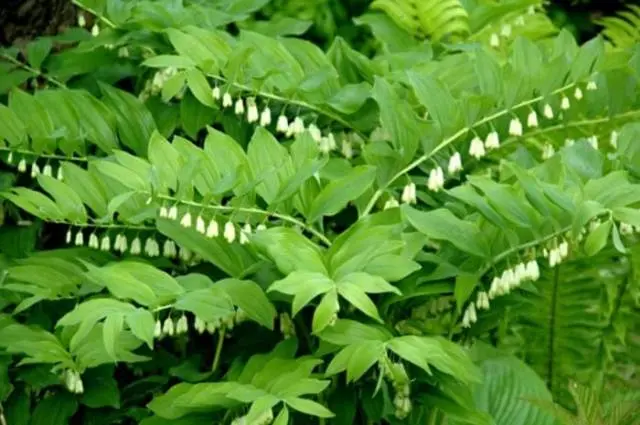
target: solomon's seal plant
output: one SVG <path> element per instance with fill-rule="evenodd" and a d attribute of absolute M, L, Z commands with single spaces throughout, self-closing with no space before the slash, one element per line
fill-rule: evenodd
<path fill-rule="evenodd" d="M 274 13 L 268 1 L 148 1 L 80 0 L 78 27 L 0 51 L 0 138 L 2 221 L 0 237 L 0 423 L 7 424 L 275 425 L 298 424 L 458 424 L 551 425 L 559 414 L 568 422 L 586 415 L 572 382 L 596 392 L 638 389 L 638 292 L 640 281 L 640 47 L 606 20 L 607 35 L 579 45 L 569 33 L 552 25 L 540 1 L 374 1 L 354 23 L 368 38 L 366 50 L 337 36 L 325 47 L 311 43 L 301 20 Z"/>

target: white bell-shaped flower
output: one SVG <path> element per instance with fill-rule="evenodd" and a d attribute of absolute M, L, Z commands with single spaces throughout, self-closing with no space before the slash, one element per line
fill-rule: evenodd
<path fill-rule="evenodd" d="M 293 121 L 290 126 L 293 132 L 293 134 L 300 134 L 304 132 L 305 130 L 305 126 L 304 122 L 301 117 L 297 116 Z"/>
<path fill-rule="evenodd" d="M 231 107 L 233 104 L 233 100 L 231 94 L 227 92 L 225 92 L 223 96 L 222 105 L 224 108 Z"/>
<path fill-rule="evenodd" d="M 214 219 L 216 218 L 212 218 L 207 227 L 206 232 L 206 236 L 210 238 L 216 237 L 219 236 L 219 227 L 218 222 Z"/>
<path fill-rule="evenodd" d="M 234 242 L 236 238 L 236 230 L 234 224 L 229 221 L 225 224 L 224 228 L 223 237 L 230 243 Z"/>
<path fill-rule="evenodd" d="M 487 150 L 491 150 L 496 149 L 500 147 L 499 134 L 495 131 L 490 131 L 492 132 L 488 133 L 485 141 L 484 146 Z"/>
<path fill-rule="evenodd" d="M 141 245 L 141 241 L 139 237 L 136 237 L 131 243 L 130 247 L 130 251 L 132 255 L 138 255 L 140 254 L 142 249 Z"/>
<path fill-rule="evenodd" d="M 403 203 L 415 204 L 417 202 L 416 187 L 415 183 L 411 182 L 404 187 L 402 192 L 401 199 Z"/>
<path fill-rule="evenodd" d="M 188 332 L 188 322 L 187 317 L 183 314 L 177 321 L 175 330 L 177 335 L 179 335 L 184 334 Z"/>
<path fill-rule="evenodd" d="M 52 167 L 51 165 L 47 163 L 44 167 L 42 171 L 42 174 L 46 176 L 51 177 L 53 173 Z"/>
<path fill-rule="evenodd" d="M 594 148 L 592 149 L 598 150 L 599 145 L 598 141 L 598 137 L 595 135 L 593 135 L 588 138 L 587 139 L 588 143 Z"/>
<path fill-rule="evenodd" d="M 484 156 L 486 154 L 484 145 L 482 141 L 479 137 L 475 136 L 472 140 L 470 145 L 469 154 L 474 157 L 474 158 L 479 159 Z"/>
<path fill-rule="evenodd" d="M 562 110 L 568 110 L 570 107 L 570 102 L 568 97 L 567 96 L 563 96 L 561 100 L 561 102 L 560 106 Z"/>
<path fill-rule="evenodd" d="M 526 268 L 526 274 L 528 278 L 534 281 L 538 280 L 540 276 L 540 272 L 538 264 L 536 260 L 532 259 L 527 263 Z"/>
<path fill-rule="evenodd" d="M 613 130 L 610 135 L 610 139 L 609 141 L 611 146 L 615 149 L 617 149 L 618 145 L 618 139 L 619 135 L 618 131 L 614 130 Z"/>
<path fill-rule="evenodd" d="M 219 100 L 221 97 L 221 91 L 219 87 L 217 86 L 215 86 L 212 90 L 212 96 L 215 100 Z"/>
<path fill-rule="evenodd" d="M 429 176 L 428 183 L 428 188 L 433 191 L 436 192 L 443 188 L 444 184 L 444 176 L 443 171 L 441 167 L 437 167 L 436 169 L 432 169 Z"/>
<path fill-rule="evenodd" d="M 248 98 L 247 101 L 247 120 L 249 123 L 253 123 L 258 121 L 259 119 L 259 112 L 254 98 Z"/>
<path fill-rule="evenodd" d="M 579 88 L 581 87 L 576 87 L 575 91 L 574 92 L 574 96 L 576 100 L 580 100 L 583 98 L 583 94 L 581 89 Z"/>
<path fill-rule="evenodd" d="M 97 235 L 94 233 L 92 233 L 89 238 L 89 241 L 88 246 L 93 249 L 99 249 L 99 241 Z"/>
<path fill-rule="evenodd" d="M 109 235 L 104 235 L 101 240 L 100 245 L 100 250 L 107 252 L 111 250 L 111 244 Z"/>
<path fill-rule="evenodd" d="M 162 322 L 161 324 L 160 320 L 156 320 L 154 328 L 154 337 L 157 339 L 161 338 L 163 336 L 162 329 Z"/>
<path fill-rule="evenodd" d="M 307 130 L 308 130 L 311 136 L 314 140 L 314 141 L 319 142 L 322 140 L 322 135 L 320 129 L 313 123 L 309 125 Z"/>
<path fill-rule="evenodd" d="M 588 91 L 592 91 L 597 90 L 597 86 L 596 82 L 592 80 L 587 83 L 586 90 Z"/>
<path fill-rule="evenodd" d="M 512 32 L 512 28 L 510 24 L 504 24 L 501 29 L 500 35 L 506 38 L 508 38 L 511 36 Z"/>
<path fill-rule="evenodd" d="M 167 317 L 164 322 L 162 329 L 162 333 L 165 335 L 169 336 L 173 336 L 175 333 L 175 325 L 171 317 Z"/>
<path fill-rule="evenodd" d="M 92 36 L 97 37 L 100 33 L 100 29 L 98 24 L 96 22 L 92 27 L 91 32 Z"/>
<path fill-rule="evenodd" d="M 522 124 L 518 118 L 516 117 L 515 117 L 511 119 L 509 126 L 508 133 L 513 136 L 521 136 L 523 133 L 523 129 Z"/>
<path fill-rule="evenodd" d="M 461 156 L 459 152 L 455 152 L 451 157 L 449 160 L 448 167 L 448 171 L 450 174 L 454 174 L 463 170 Z"/>
<path fill-rule="evenodd" d="M 527 121 L 527 126 L 531 128 L 536 127 L 538 127 L 538 122 L 537 113 L 533 110 L 528 114 Z"/>
<path fill-rule="evenodd" d="M 174 241 L 168 239 L 164 242 L 163 247 L 163 253 L 164 257 L 169 258 L 175 258 L 177 254 L 177 249 Z"/>
<path fill-rule="evenodd" d="M 190 212 L 187 211 L 183 216 L 180 222 L 180 224 L 182 227 L 189 228 L 192 226 L 192 217 L 190 213 Z"/>
<path fill-rule="evenodd" d="M 289 129 L 289 125 L 287 117 L 284 115 L 279 115 L 276 125 L 276 131 L 282 133 L 287 133 L 288 129 Z"/>
<path fill-rule="evenodd" d="M 498 34 L 494 33 L 492 33 L 490 37 L 490 46 L 496 48 L 498 48 L 500 45 L 500 40 Z"/>
<path fill-rule="evenodd" d="M 244 102 L 242 98 L 240 97 L 235 101 L 234 111 L 236 115 L 243 115 L 245 112 Z"/>
<path fill-rule="evenodd" d="M 619 224 L 619 230 L 620 234 L 625 235 L 625 236 L 630 235 L 634 233 L 634 227 L 628 223 L 622 222 Z"/>
<path fill-rule="evenodd" d="M 261 223 L 256 226 L 256 232 L 262 231 L 267 229 L 267 226 L 263 223 Z"/>
<path fill-rule="evenodd" d="M 548 104 L 548 103 L 544 105 L 543 110 L 543 114 L 547 119 L 551 119 L 554 117 L 554 113 L 552 108 L 550 104 Z"/>
<path fill-rule="evenodd" d="M 263 110 L 260 115 L 260 125 L 265 127 L 271 124 L 272 120 L 270 107 L 266 106 Z"/>
<path fill-rule="evenodd" d="M 67 244 L 71 243 L 72 236 L 72 232 L 70 228 L 66 231 L 65 241 Z"/>
<path fill-rule="evenodd" d="M 84 245 L 84 237 L 82 231 L 83 230 L 78 230 L 76 234 L 74 242 L 76 246 L 80 246 Z"/>
<path fill-rule="evenodd" d="M 555 154 L 555 150 L 553 146 L 549 143 L 546 143 L 543 148 L 542 157 L 545 160 L 550 158 Z"/>
<path fill-rule="evenodd" d="M 394 208 L 399 206 L 399 202 L 394 198 L 393 197 L 391 198 L 385 202 L 383 209 L 386 210 L 392 208 Z"/>
<path fill-rule="evenodd" d="M 176 220 L 178 215 L 178 209 L 176 205 L 174 205 L 169 208 L 167 216 L 168 219 Z"/>
<path fill-rule="evenodd" d="M 84 28 L 86 25 L 86 19 L 83 13 L 79 13 L 77 17 L 77 23 L 79 27 Z"/>
<path fill-rule="evenodd" d="M 206 226 L 203 218 L 199 215 L 198 215 L 196 219 L 196 231 L 202 234 L 205 234 L 206 232 Z"/>

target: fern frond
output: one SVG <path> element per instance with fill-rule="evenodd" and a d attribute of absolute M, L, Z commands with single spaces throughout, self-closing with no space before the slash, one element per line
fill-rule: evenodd
<path fill-rule="evenodd" d="M 627 10 L 620 12 L 615 16 L 602 18 L 595 22 L 603 27 L 602 34 L 614 47 L 622 49 L 629 48 L 640 41 L 640 6 L 634 5 L 629 5 Z"/>
<path fill-rule="evenodd" d="M 401 27 L 408 32 L 417 37 L 422 38 L 428 37 L 436 41 L 451 37 L 465 36 L 469 34 L 469 20 L 467 12 L 459 0 L 376 0 L 372 3 L 371 8 L 383 11 Z"/>

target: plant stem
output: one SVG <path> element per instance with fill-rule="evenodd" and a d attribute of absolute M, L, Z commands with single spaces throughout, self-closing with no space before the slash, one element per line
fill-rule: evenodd
<path fill-rule="evenodd" d="M 225 326 L 221 327 L 218 336 L 218 340 L 215 353 L 213 362 L 211 370 L 212 372 L 216 372 L 219 366 L 222 348 L 223 348 L 226 331 L 226 330 Z"/>
<path fill-rule="evenodd" d="M 551 393 L 553 393 L 553 388 L 554 380 L 553 382 L 554 365 L 555 343 L 555 332 L 558 298 L 557 294 L 559 289 L 560 273 L 560 267 L 558 264 L 554 271 L 552 293 L 549 320 L 549 338 L 547 366 L 547 385 Z"/>
<path fill-rule="evenodd" d="M 40 77 L 44 79 L 54 85 L 60 88 L 66 88 L 65 84 L 59 81 L 54 78 L 50 77 L 38 70 L 33 68 L 26 64 L 16 59 L 11 56 L 4 53 L 0 53 L 0 57 L 27 71 L 31 73 L 35 76 Z"/>

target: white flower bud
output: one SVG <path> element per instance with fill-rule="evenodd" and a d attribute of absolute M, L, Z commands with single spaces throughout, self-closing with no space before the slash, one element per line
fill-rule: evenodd
<path fill-rule="evenodd" d="M 631 225 L 627 223 L 621 222 L 619 225 L 619 230 L 620 234 L 625 235 L 630 235 L 634 233 L 634 227 Z"/>
<path fill-rule="evenodd" d="M 176 220 L 177 218 L 178 213 L 178 209 L 176 205 L 172 205 L 168 210 L 167 218 L 169 219 Z"/>
<path fill-rule="evenodd" d="M 233 101 L 231 95 L 227 92 L 225 92 L 224 96 L 223 94 L 222 106 L 225 108 L 230 107 L 233 105 Z"/>
<path fill-rule="evenodd" d="M 610 145 L 615 149 L 617 149 L 618 144 L 618 140 L 619 134 L 616 130 L 613 130 L 610 135 Z"/>
<path fill-rule="evenodd" d="M 171 317 L 167 317 L 167 318 L 164 322 L 162 329 L 162 333 L 165 335 L 172 336 L 175 334 L 175 326 L 173 321 Z"/>
<path fill-rule="evenodd" d="M 63 169 L 60 165 L 57 170 L 57 174 L 56 178 L 60 181 L 64 180 L 63 179 Z"/>
<path fill-rule="evenodd" d="M 40 174 L 40 169 L 37 163 L 35 161 L 33 164 L 32 162 L 31 173 L 31 177 L 34 178 L 38 175 Z"/>
<path fill-rule="evenodd" d="M 287 133 L 288 129 L 289 129 L 289 125 L 287 117 L 284 115 L 280 115 L 278 118 L 276 125 L 276 131 L 282 133 Z"/>
<path fill-rule="evenodd" d="M 568 97 L 564 96 L 563 96 L 561 100 L 561 104 L 560 106 L 562 110 L 568 110 L 570 107 L 570 102 Z"/>
<path fill-rule="evenodd" d="M 527 263 L 526 268 L 526 274 L 528 278 L 534 281 L 538 280 L 540 276 L 540 273 L 538 264 L 536 260 L 532 259 Z"/>
<path fill-rule="evenodd" d="M 563 259 L 567 257 L 569 252 L 569 246 L 567 241 L 563 241 L 559 244 L 558 249 L 561 259 L 562 257 Z"/>
<path fill-rule="evenodd" d="M 168 239 L 164 242 L 163 247 L 163 253 L 164 257 L 169 258 L 175 258 L 177 254 L 177 249 L 174 241 Z"/>
<path fill-rule="evenodd" d="M 523 133 L 522 123 L 520 121 L 517 117 L 513 117 L 510 122 L 508 131 L 510 135 L 515 136 L 521 136 Z"/>
<path fill-rule="evenodd" d="M 156 320 L 154 328 L 154 337 L 156 338 L 160 338 L 163 336 L 162 329 L 162 325 L 160 321 L 161 320 Z"/>
<path fill-rule="evenodd" d="M 411 182 L 404 187 L 401 197 L 402 202 L 405 203 L 415 204 L 417 202 L 416 191 L 416 187 L 415 183 Z"/>
<path fill-rule="evenodd" d="M 320 129 L 313 123 L 309 125 L 308 130 L 311 136 L 314 140 L 314 141 L 319 142 L 322 140 L 322 135 Z"/>
<path fill-rule="evenodd" d="M 555 149 L 554 148 L 550 143 L 546 143 L 544 146 L 542 154 L 542 158 L 546 160 L 547 159 L 551 158 L 555 153 Z"/>
<path fill-rule="evenodd" d="M 463 167 L 462 168 L 461 156 L 459 152 L 455 152 L 451 157 L 448 164 L 448 171 L 450 174 L 454 174 L 460 171 L 462 171 Z"/>
<path fill-rule="evenodd" d="M 485 155 L 486 154 L 484 145 L 482 141 L 479 137 L 474 137 L 471 142 L 469 152 L 470 155 L 477 159 L 479 159 Z"/>
<path fill-rule="evenodd" d="M 266 126 L 270 125 L 272 121 L 271 112 L 270 108 L 267 105 L 263 110 L 260 115 L 260 125 L 262 126 Z"/>
<path fill-rule="evenodd" d="M 592 149 L 598 150 L 599 145 L 598 143 L 598 139 L 596 135 L 592 135 L 591 137 L 587 138 L 588 143 L 594 148 Z"/>
<path fill-rule="evenodd" d="M 504 24 L 501 29 L 501 35 L 506 38 L 510 37 L 512 33 L 512 28 L 510 24 Z"/>
<path fill-rule="evenodd" d="M 219 100 L 221 97 L 221 91 L 219 87 L 217 86 L 215 86 L 212 90 L 212 96 L 215 100 Z"/>
<path fill-rule="evenodd" d="M 524 26 L 525 24 L 525 20 L 524 15 L 520 15 L 516 18 L 515 23 L 518 26 Z"/>
<path fill-rule="evenodd" d="M 262 231 L 267 229 L 267 226 L 264 224 L 262 223 L 256 226 L 256 232 Z"/>
<path fill-rule="evenodd" d="M 253 123 L 258 121 L 259 119 L 259 114 L 258 109 L 255 103 L 255 99 L 251 98 L 247 98 L 247 120 L 249 123 Z"/>
<path fill-rule="evenodd" d="M 145 253 L 150 257 L 155 257 L 160 255 L 160 250 L 158 242 L 152 237 L 148 237 L 145 243 Z"/>
<path fill-rule="evenodd" d="M 42 173 L 46 176 L 51 177 L 53 173 L 52 167 L 51 165 L 47 163 L 44 167 Z"/>
<path fill-rule="evenodd" d="M 198 334 L 201 334 L 205 332 L 206 328 L 206 324 L 200 317 L 196 316 L 195 319 L 194 324 L 194 328 Z"/>
<path fill-rule="evenodd" d="M 79 27 L 84 28 L 86 25 L 86 19 L 83 13 L 79 13 L 77 17 L 77 23 Z"/>
<path fill-rule="evenodd" d="M 210 322 L 206 324 L 206 331 L 211 334 L 214 334 L 218 328 L 220 326 L 218 322 Z"/>
<path fill-rule="evenodd" d="M 444 183 L 443 170 L 439 167 L 431 170 L 429 175 L 428 182 L 428 188 L 433 191 L 436 192 L 443 188 Z"/>
<path fill-rule="evenodd" d="M 490 37 L 490 46 L 496 48 L 498 48 L 500 45 L 500 40 L 498 34 L 494 33 L 492 33 Z"/>
<path fill-rule="evenodd" d="M 19 162 L 17 167 L 19 172 L 23 173 L 26 172 L 27 168 L 27 163 L 25 159 L 23 157 Z"/>
<path fill-rule="evenodd" d="M 548 119 L 552 119 L 554 116 L 553 110 L 550 104 L 546 103 L 543 109 L 543 115 Z"/>
<path fill-rule="evenodd" d="M 159 209 L 159 217 L 163 218 L 167 218 L 168 216 L 168 210 L 163 204 Z"/>
<path fill-rule="evenodd" d="M 480 310 L 485 309 L 483 310 L 488 310 L 490 306 L 489 299 L 487 293 L 483 291 L 479 291 L 477 295 L 476 306 L 477 309 Z"/>
<path fill-rule="evenodd" d="M 303 120 L 298 116 L 294 120 L 290 125 L 290 127 L 289 127 L 293 133 L 294 134 L 300 134 L 304 132 L 305 130 L 305 125 Z"/>
<path fill-rule="evenodd" d="M 574 95 L 575 99 L 580 100 L 583 98 L 583 94 L 581 89 L 579 88 L 581 87 L 576 87 L 575 92 L 574 90 Z"/>
<path fill-rule="evenodd" d="M 536 112 L 533 109 L 529 114 L 527 118 L 527 126 L 531 128 L 534 127 L 538 127 L 538 121 Z"/>
<path fill-rule="evenodd" d="M 234 111 L 236 115 L 240 115 L 244 114 L 245 110 L 243 99 L 241 97 L 237 99 L 235 104 Z"/>
<path fill-rule="evenodd" d="M 93 249 L 98 249 L 99 247 L 99 241 L 97 235 L 94 233 L 92 233 L 89 238 L 88 246 Z"/>
<path fill-rule="evenodd" d="M 205 223 L 203 219 L 199 214 L 196 219 L 196 231 L 202 234 L 205 234 L 206 232 L 206 228 Z"/>
<path fill-rule="evenodd" d="M 206 230 L 206 236 L 210 238 L 216 237 L 219 236 L 219 227 L 217 221 L 213 218 L 212 218 Z"/>
<path fill-rule="evenodd" d="M 514 274 L 515 274 L 515 277 L 513 286 L 518 286 L 523 280 L 527 278 L 526 266 L 523 262 L 519 262 L 516 266 Z"/>
<path fill-rule="evenodd" d="M 178 320 L 176 324 L 176 334 L 178 335 L 183 334 L 188 332 L 188 322 L 187 317 L 183 314 Z"/>
<path fill-rule="evenodd" d="M 570 147 L 574 145 L 576 140 L 567 138 L 566 140 L 565 138 L 565 145 L 566 147 Z"/>
<path fill-rule="evenodd" d="M 7 162 L 8 164 L 12 164 L 13 163 L 13 159 L 14 155 L 13 156 L 13 151 L 11 151 L 8 153 Z"/>
<path fill-rule="evenodd" d="M 331 150 L 331 148 L 329 140 L 327 137 L 323 137 L 320 139 L 319 146 L 319 151 L 324 154 L 328 154 Z"/>
<path fill-rule="evenodd" d="M 597 85 L 595 81 L 590 81 L 587 83 L 586 90 L 588 91 L 592 91 L 597 90 Z"/>
<path fill-rule="evenodd" d="M 77 394 L 81 394 L 84 392 L 84 388 L 82 380 L 79 374 L 76 373 L 75 382 L 75 388 L 73 392 L 74 392 Z"/>
<path fill-rule="evenodd" d="M 74 242 L 76 246 L 80 246 L 84 245 L 84 237 L 82 231 L 83 230 L 78 230 L 75 237 L 75 241 Z"/>
<path fill-rule="evenodd" d="M 236 237 L 236 230 L 234 224 L 229 221 L 225 224 L 224 228 L 223 237 L 230 243 L 234 242 Z"/>
<path fill-rule="evenodd" d="M 242 228 L 240 233 L 239 240 L 240 244 L 245 244 L 249 242 L 248 236 L 251 235 L 252 231 L 251 225 L 248 223 L 246 223 L 243 228 Z"/>
<path fill-rule="evenodd" d="M 65 241 L 67 244 L 71 243 L 72 236 L 72 232 L 71 229 L 68 229 L 65 237 Z"/>
<path fill-rule="evenodd" d="M 394 198 L 393 197 L 391 198 L 385 202 L 383 209 L 386 210 L 392 208 L 394 208 L 399 206 L 399 202 Z"/>
<path fill-rule="evenodd" d="M 92 28 L 91 31 L 92 36 L 97 37 L 99 35 L 100 31 L 100 29 L 97 23 L 95 23 Z"/>
<path fill-rule="evenodd" d="M 180 224 L 182 227 L 189 228 L 192 226 L 192 218 L 190 212 L 186 212 L 183 216 L 180 222 Z"/>
<path fill-rule="evenodd" d="M 487 136 L 485 141 L 484 146 L 487 150 L 491 150 L 496 149 L 500 147 L 499 136 L 497 132 L 495 131 L 491 131 Z M 483 154 L 480 156 L 484 156 L 484 152 Z"/>
<path fill-rule="evenodd" d="M 501 279 L 499 277 L 495 276 L 492 280 L 492 281 L 488 295 L 490 299 L 492 299 L 497 295 L 499 294 L 500 289 L 502 285 L 501 283 Z"/>
<path fill-rule="evenodd" d="M 180 249 L 178 255 L 180 259 L 184 262 L 189 262 L 192 258 L 192 253 L 189 249 L 184 247 L 180 247 Z"/>
<path fill-rule="evenodd" d="M 130 249 L 130 253 L 133 255 L 139 255 L 141 252 L 141 241 L 139 237 L 137 237 L 131 242 Z"/>
<path fill-rule="evenodd" d="M 353 149 L 351 141 L 350 141 L 345 138 L 342 142 L 342 147 L 341 151 L 343 155 L 345 158 L 350 159 L 353 157 Z M 330 133 L 329 136 L 330 141 L 335 139 L 332 133 Z"/>

